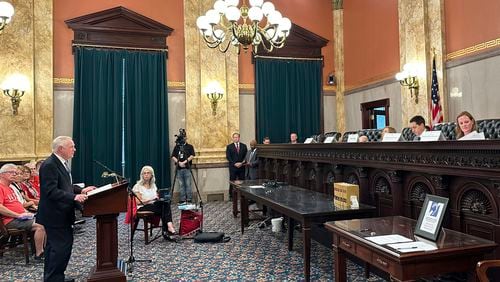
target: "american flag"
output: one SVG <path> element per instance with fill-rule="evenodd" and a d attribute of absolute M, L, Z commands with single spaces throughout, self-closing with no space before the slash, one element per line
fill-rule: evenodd
<path fill-rule="evenodd" d="M 436 69 L 436 65 L 435 58 L 433 58 L 432 79 L 431 94 L 431 98 L 432 124 L 430 125 L 435 125 L 435 124 L 443 122 L 443 116 L 442 109 L 440 101 L 439 92 L 439 88 Z"/>

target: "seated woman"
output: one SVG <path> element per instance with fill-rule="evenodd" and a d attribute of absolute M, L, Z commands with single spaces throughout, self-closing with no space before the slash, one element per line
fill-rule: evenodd
<path fill-rule="evenodd" d="M 134 186 L 133 191 L 137 195 L 139 199 L 137 199 L 138 211 L 151 211 L 161 217 L 163 233 L 165 239 L 173 241 L 177 240 L 175 229 L 172 222 L 172 218 L 170 202 L 159 200 L 157 187 L 155 183 L 155 176 L 153 168 L 150 166 L 145 166 L 141 169 L 140 178 Z"/>
<path fill-rule="evenodd" d="M 383 140 L 385 134 L 388 133 L 396 133 L 396 132 L 395 128 L 394 128 L 390 126 L 387 126 L 383 128 L 381 134 L 381 140 Z"/>
<path fill-rule="evenodd" d="M 18 166 L 18 167 L 21 172 L 22 179 L 23 181 L 19 183 L 24 193 L 25 197 L 28 201 L 33 201 L 37 206 L 39 202 L 39 192 L 35 189 L 30 181 L 32 177 L 31 170 L 30 168 L 24 165 L 20 165 L 22 166 Z"/>
<path fill-rule="evenodd" d="M 456 121 L 457 126 L 456 127 L 456 139 L 458 140 L 462 139 L 466 139 L 465 137 L 470 134 L 475 135 L 480 135 L 477 131 L 477 127 L 476 122 L 472 115 L 468 112 L 467 111 L 463 111 L 457 116 Z M 482 138 L 480 137 L 476 139 L 484 139 L 484 135 L 482 135 Z"/>

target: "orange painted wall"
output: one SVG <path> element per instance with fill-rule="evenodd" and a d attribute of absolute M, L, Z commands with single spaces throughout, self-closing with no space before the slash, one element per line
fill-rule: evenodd
<path fill-rule="evenodd" d="M 158 21 L 174 29 L 174 31 L 167 41 L 169 47 L 168 76 L 169 81 L 185 81 L 184 66 L 184 42 L 183 19 L 183 0 L 84 0 L 54 0 L 54 77 L 60 78 L 73 77 L 73 57 L 71 51 L 71 41 L 74 33 L 64 24 L 65 20 L 106 9 L 115 7 L 120 5 Z M 312 1 L 296 0 L 272 0 L 276 7 L 285 16 L 289 17 L 291 21 L 329 40 L 328 44 L 323 50 L 325 61 L 324 71 L 325 75 L 333 70 L 333 17 L 331 0 L 316 0 Z M 240 66 L 240 83 L 254 83 L 254 70 L 250 55 L 242 53 L 239 60 Z"/>
<path fill-rule="evenodd" d="M 271 0 L 277 10 L 281 12 L 283 16 L 287 17 L 294 23 L 328 40 L 328 45 L 322 49 L 322 55 L 324 56 L 323 79 L 325 79 L 326 75 L 334 70 L 333 55 L 333 13 L 331 0 Z M 251 54 L 241 52 L 239 60 L 239 77 L 240 83 L 249 84 L 254 83 L 254 66 L 251 62 Z"/>
<path fill-rule="evenodd" d="M 467 0 L 445 0 L 445 10 L 446 52 L 449 53 L 479 44 L 494 39 L 500 38 L 500 0 L 483 0 L 479 1 Z"/>
<path fill-rule="evenodd" d="M 73 57 L 71 49 L 71 41 L 73 38 L 73 31 L 67 27 L 64 21 L 70 19 L 91 13 L 111 8 L 118 6 L 122 6 L 153 19 L 174 29 L 173 33 L 168 37 L 167 42 L 169 47 L 168 68 L 168 81 L 184 81 L 184 41 L 183 18 L 183 0 L 80 0 L 54 0 L 54 77 L 59 78 L 73 78 L 74 68 Z"/>
<path fill-rule="evenodd" d="M 344 2 L 344 44 L 345 56 L 344 60 L 345 74 L 345 85 L 347 89 L 367 84 L 379 80 L 389 78 L 399 71 L 399 36 L 398 13 L 398 0 L 350 0 Z"/>

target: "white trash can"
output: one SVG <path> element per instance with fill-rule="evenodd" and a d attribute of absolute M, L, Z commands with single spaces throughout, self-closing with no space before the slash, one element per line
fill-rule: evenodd
<path fill-rule="evenodd" d="M 282 225 L 283 217 L 279 217 L 281 218 L 275 218 L 271 219 L 272 227 L 272 232 L 281 232 L 282 230 Z"/>

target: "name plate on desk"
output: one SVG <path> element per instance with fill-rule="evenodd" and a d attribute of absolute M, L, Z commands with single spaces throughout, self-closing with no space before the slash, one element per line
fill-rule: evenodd
<path fill-rule="evenodd" d="M 358 134 L 349 134 L 348 136 L 347 143 L 356 143 L 358 142 L 358 138 L 359 138 Z"/>
<path fill-rule="evenodd" d="M 457 140 L 485 140 L 485 137 L 484 132 L 478 132 L 474 131 L 470 133 L 469 134 L 464 136 Z"/>
<path fill-rule="evenodd" d="M 421 136 L 420 141 L 445 141 L 446 139 L 441 131 L 424 131 Z"/>
<path fill-rule="evenodd" d="M 326 137 L 323 143 L 333 143 L 335 140 L 333 136 L 328 136 L 330 137 Z"/>
<path fill-rule="evenodd" d="M 313 138 L 307 138 L 306 140 L 305 138 L 304 144 L 314 143 L 313 142 Z"/>
<path fill-rule="evenodd" d="M 382 142 L 393 142 L 404 141 L 404 138 L 402 138 L 401 133 L 385 133 L 383 137 Z"/>

